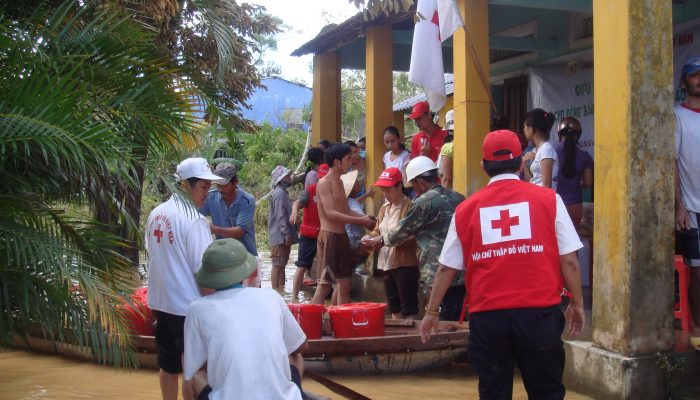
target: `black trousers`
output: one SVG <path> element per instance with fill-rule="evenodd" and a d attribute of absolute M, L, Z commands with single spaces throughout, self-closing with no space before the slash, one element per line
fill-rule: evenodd
<path fill-rule="evenodd" d="M 450 286 L 444 296 L 440 307 L 440 320 L 445 321 L 458 321 L 460 316 L 463 305 L 466 292 L 466 289 L 464 285 L 459 285 L 455 286 Z"/>
<path fill-rule="evenodd" d="M 394 314 L 401 314 L 405 316 L 417 315 L 419 311 L 418 302 L 418 294 L 420 275 L 420 269 L 416 266 L 407 266 L 405 267 L 400 267 L 386 271 L 386 278 L 384 282 L 387 301 L 390 311 Z"/>
<path fill-rule="evenodd" d="M 521 374 L 529 400 L 546 400 L 563 399 L 565 394 L 562 378 L 565 358 L 561 337 L 565 322 L 564 317 L 558 306 L 543 308 L 500 310 L 471 313 L 469 318 L 470 334 L 468 349 L 469 361 L 479 375 L 479 392 L 481 400 L 512 399 L 514 367 L 516 362 Z"/>

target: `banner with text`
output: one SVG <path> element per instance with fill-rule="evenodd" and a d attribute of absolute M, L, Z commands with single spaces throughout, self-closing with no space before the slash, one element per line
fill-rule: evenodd
<path fill-rule="evenodd" d="M 583 129 L 579 144 L 580 148 L 593 155 L 594 139 L 593 131 L 594 127 L 593 117 L 594 111 L 593 80 L 593 68 L 569 68 L 559 67 L 534 67 L 530 68 L 528 107 L 533 108 L 541 108 L 554 114 L 556 118 L 551 133 L 550 140 L 554 144 L 558 141 L 557 126 L 562 117 L 573 116 L 579 120 Z"/>

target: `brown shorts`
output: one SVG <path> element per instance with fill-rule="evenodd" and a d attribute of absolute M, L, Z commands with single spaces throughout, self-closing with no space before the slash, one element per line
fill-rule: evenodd
<path fill-rule="evenodd" d="M 348 237 L 346 233 L 337 233 L 321 230 L 317 240 L 317 259 L 318 267 L 323 271 L 319 282 L 327 284 L 333 284 L 339 279 L 351 279 L 354 267 L 353 261 L 354 257 L 350 245 Z"/>
<path fill-rule="evenodd" d="M 284 267 L 288 262 L 290 255 L 291 246 L 286 246 L 284 243 L 283 244 L 271 246 L 271 262 L 273 267 Z"/>

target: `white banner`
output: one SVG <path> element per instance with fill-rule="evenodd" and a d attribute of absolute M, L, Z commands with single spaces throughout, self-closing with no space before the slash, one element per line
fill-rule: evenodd
<path fill-rule="evenodd" d="M 554 145 L 557 141 L 556 128 L 562 117 L 572 116 L 578 119 L 581 123 L 583 131 L 579 144 L 581 148 L 594 155 L 594 123 L 593 118 L 594 112 L 593 97 L 594 89 L 592 68 L 583 69 L 578 66 L 571 64 L 566 67 L 561 66 L 551 67 L 534 67 L 530 68 L 528 104 L 528 108 L 541 108 L 548 112 L 555 113 L 556 121 L 551 133 L 551 140 Z M 674 73 L 675 103 L 679 103 L 685 100 L 685 93 L 681 90 L 679 85 L 681 69 L 685 62 L 694 57 L 700 56 L 700 18 L 674 27 L 673 46 L 673 69 Z"/>
<path fill-rule="evenodd" d="M 594 139 L 593 131 L 594 127 L 593 68 L 583 69 L 579 67 L 569 68 L 559 67 L 534 67 L 530 68 L 528 106 L 532 108 L 541 108 L 554 114 L 556 118 L 549 140 L 554 144 L 558 142 L 557 127 L 560 120 L 567 116 L 573 116 L 581 122 L 582 134 L 579 143 L 579 147 L 593 155 Z"/>

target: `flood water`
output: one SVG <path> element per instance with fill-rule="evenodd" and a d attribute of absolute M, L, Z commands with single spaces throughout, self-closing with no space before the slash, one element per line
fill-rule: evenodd
<path fill-rule="evenodd" d="M 7 400 L 51 399 L 55 400 L 86 399 L 114 400 L 119 399 L 154 400 L 161 399 L 157 371 L 153 370 L 117 371 L 112 368 L 55 356 L 4 348 L 0 348 L 0 399 Z M 326 376 L 334 381 L 372 399 L 382 400 L 397 399 L 405 400 L 418 399 L 478 399 L 477 377 L 467 364 L 454 364 L 433 371 L 408 375 L 360 376 Z M 334 399 L 343 399 L 312 379 L 304 378 L 303 383 L 304 389 L 319 395 Z M 293 249 L 291 260 L 285 271 L 287 278 L 285 293 L 280 294 L 291 303 L 291 284 L 295 268 L 292 263 L 296 258 L 296 249 Z M 522 400 L 528 399 L 521 381 L 516 375 L 513 399 Z M 269 260 L 263 253 L 262 287 L 269 287 Z M 566 399 L 583 400 L 592 398 L 568 391 Z M 306 303 L 314 293 L 301 291 L 299 301 Z"/>

